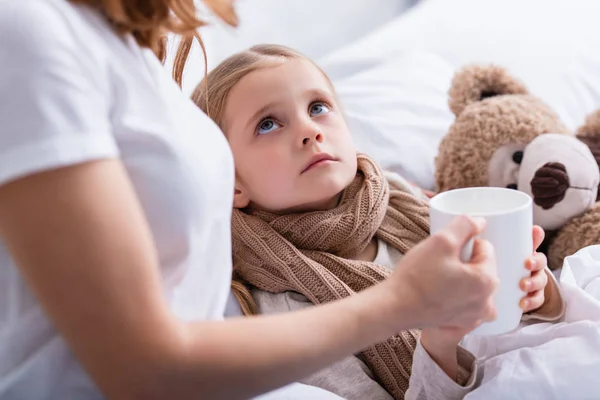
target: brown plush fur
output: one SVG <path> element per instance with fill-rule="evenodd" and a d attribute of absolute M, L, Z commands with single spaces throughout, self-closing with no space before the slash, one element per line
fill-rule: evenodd
<path fill-rule="evenodd" d="M 550 132 L 559 133 L 569 133 L 569 131 L 551 109 L 538 99 L 528 94 L 524 86 L 510 77 L 506 71 L 498 67 L 470 66 L 457 73 L 451 87 L 449 105 L 457 117 L 447 135 L 442 139 L 436 161 L 436 191 L 440 192 L 452 189 L 477 186 L 486 186 L 488 182 L 487 164 L 495 150 L 505 144 L 513 142 L 526 144 L 542 133 Z M 492 93 L 511 96 L 497 96 L 481 99 L 482 94 L 487 95 Z"/>
<path fill-rule="evenodd" d="M 554 268 L 557 268 L 563 265 L 564 258 L 575 253 L 582 248 L 600 243 L 598 240 L 600 236 L 600 203 L 596 203 L 595 207 L 581 216 L 571 220 L 558 231 L 550 244 L 548 251 L 548 265 Z"/>
<path fill-rule="evenodd" d="M 600 110 L 597 111 L 588 116 L 586 120 L 584 125 L 578 129 L 577 133 L 577 137 L 582 141 L 587 144 L 595 158 L 596 162 L 600 167 Z M 600 201 L 600 187 L 599 185 L 598 196 L 597 201 Z"/>
<path fill-rule="evenodd" d="M 492 154 L 503 145 L 516 143 L 526 145 L 539 135 L 546 133 L 556 133 L 573 135 L 561 121 L 558 115 L 540 100 L 530 94 L 522 83 L 513 78 L 502 68 L 495 66 L 481 66 L 475 65 L 464 68 L 455 75 L 449 94 L 449 107 L 457 118 L 441 142 L 436 160 L 436 191 L 440 192 L 458 188 L 481 186 L 489 186 L 488 168 Z M 551 268 L 561 267 L 565 257 L 586 246 L 600 243 L 600 206 L 598 202 L 595 207 L 584 214 L 569 221 L 557 231 L 548 232 L 548 257 Z M 578 138 L 589 146 L 600 167 L 600 110 L 590 116 L 578 131 Z"/>
<path fill-rule="evenodd" d="M 485 98 L 503 94 L 528 94 L 527 90 L 524 85 L 510 77 L 503 68 L 495 66 L 481 67 L 475 65 L 466 68 L 454 77 L 454 81 L 449 93 L 449 106 L 452 112 L 457 116 L 462 113 L 465 108 L 471 104 L 478 102 Z"/>
<path fill-rule="evenodd" d="M 600 139 L 600 109 L 588 115 L 585 121 L 583 126 L 579 127 L 577 131 L 577 136 L 581 138 L 593 138 Z"/>

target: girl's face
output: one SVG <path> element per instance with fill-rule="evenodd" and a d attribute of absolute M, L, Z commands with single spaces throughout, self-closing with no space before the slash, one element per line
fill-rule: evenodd
<path fill-rule="evenodd" d="M 242 208 L 250 205 L 254 208 L 281 213 L 321 210 L 334 207 L 337 203 L 339 193 L 353 181 L 357 171 L 356 150 L 329 81 L 315 65 L 305 59 L 287 59 L 277 66 L 256 70 L 243 77 L 230 91 L 223 114 L 222 126 L 231 146 L 236 165 L 235 207 Z"/>

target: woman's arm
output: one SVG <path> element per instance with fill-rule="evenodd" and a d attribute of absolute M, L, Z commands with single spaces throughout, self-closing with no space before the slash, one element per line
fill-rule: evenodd
<path fill-rule="evenodd" d="M 481 228 L 467 218 L 459 218 L 450 230 L 434 237 L 409 253 L 392 278 L 351 298 L 287 315 L 238 319 L 221 322 L 183 323 L 174 317 L 163 298 L 157 258 L 148 227 L 131 185 L 119 160 L 106 160 L 86 163 L 31 175 L 0 187 L 0 233 L 33 292 L 92 377 L 108 397 L 128 399 L 196 398 L 225 399 L 246 398 L 299 379 L 402 329 L 447 323 L 454 317 L 466 324 L 493 315 L 488 301 L 496 283 L 490 269 L 490 257 L 482 253 L 472 265 L 457 264 L 459 250 L 469 237 L 476 235 Z M 457 291 L 471 296 L 456 296 Z"/>
<path fill-rule="evenodd" d="M 356 355 L 352 354 L 333 364 L 299 380 L 301 384 L 312 386 L 334 394 L 344 399 L 392 400 L 393 398 L 375 379 L 372 373 L 368 368 Z M 307 297 L 295 292 L 271 293 L 254 288 L 252 294 L 257 304 L 260 314 L 276 314 L 304 310 L 314 306 Z"/>

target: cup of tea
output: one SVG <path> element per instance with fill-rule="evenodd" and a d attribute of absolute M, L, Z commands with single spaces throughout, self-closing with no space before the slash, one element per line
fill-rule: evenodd
<path fill-rule="evenodd" d="M 521 299 L 525 294 L 519 286 L 521 279 L 531 274 L 525 267 L 526 261 L 533 253 L 532 229 L 533 223 L 532 198 L 527 194 L 513 189 L 486 187 L 474 187 L 447 191 L 436 195 L 430 201 L 430 230 L 432 234 L 446 227 L 455 216 L 466 215 L 486 219 L 486 227 L 479 237 L 488 241 L 494 246 L 499 284 L 493 300 L 497 311 L 497 318 L 493 321 L 483 323 L 470 333 L 477 335 L 496 335 L 511 331 L 519 325 L 522 315 L 522 311 L 519 305 Z M 471 259 L 473 244 L 472 239 L 462 250 L 461 259 L 466 262 Z"/>

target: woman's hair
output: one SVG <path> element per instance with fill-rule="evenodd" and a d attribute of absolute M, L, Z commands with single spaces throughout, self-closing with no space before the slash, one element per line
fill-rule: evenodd
<path fill-rule="evenodd" d="M 218 125 L 222 128 L 222 118 L 228 96 L 233 87 L 245 76 L 255 70 L 276 66 L 290 59 L 301 59 L 313 62 L 311 60 L 299 52 L 282 45 L 263 44 L 235 54 L 226 59 L 204 77 L 194 90 L 191 96 L 194 103 L 203 111 Z M 239 275 L 234 272 L 231 288 L 241 306 L 244 315 L 252 315 L 257 313 L 257 306 L 249 290 Z M 184 60 L 189 52 L 190 44 L 189 39 L 186 46 L 183 40 L 180 46 L 176 58 L 174 74 L 175 79 L 180 83 L 183 67 L 180 60 Z M 324 77 L 328 77 L 317 65 L 312 63 L 323 72 Z M 176 71 L 179 63 L 179 72 Z"/>
<path fill-rule="evenodd" d="M 131 34 L 141 47 L 150 48 L 163 63 L 166 57 L 166 50 L 167 34 L 172 33 L 182 36 L 180 47 L 189 47 L 187 51 L 182 53 L 186 58 L 178 60 L 178 67 L 182 72 L 194 38 L 197 39 L 204 53 L 204 45 L 196 29 L 207 24 L 196 16 L 197 10 L 193 0 L 68 0 L 74 3 L 85 4 L 96 9 L 104 15 L 114 27 L 118 34 Z M 234 12 L 231 0 L 202 0 L 220 19 L 233 26 L 237 26 L 237 18 Z"/>

